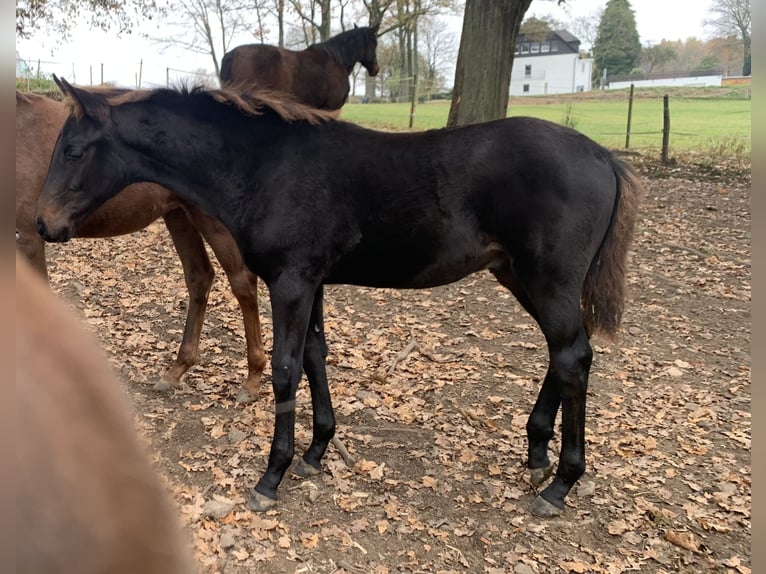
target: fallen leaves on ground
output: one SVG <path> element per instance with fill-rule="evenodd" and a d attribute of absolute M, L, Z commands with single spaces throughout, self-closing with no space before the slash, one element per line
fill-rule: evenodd
<path fill-rule="evenodd" d="M 130 236 L 48 246 L 53 288 L 69 297 L 102 342 L 136 406 L 136 421 L 172 491 L 203 572 L 357 572 L 616 573 L 629 571 L 749 573 L 751 524 L 750 439 L 750 167 L 691 157 L 667 167 L 645 158 L 636 158 L 647 188 L 628 277 L 630 295 L 619 342 L 593 340 L 595 352 L 588 394 L 587 473 L 570 495 L 564 516 L 544 521 L 527 513 L 535 492 L 525 473 L 525 424 L 547 366 L 547 350 L 540 331 L 507 291 L 484 272 L 443 288 L 409 292 L 333 286 L 326 291 L 326 329 L 330 350 L 328 368 L 340 439 L 357 462 L 350 468 L 331 445 L 321 475 L 302 482 L 288 475 L 280 488 L 280 504 L 262 515 L 249 511 L 244 502 L 266 465 L 273 423 L 268 369 L 259 402 L 242 407 L 233 401 L 246 372 L 242 319 L 221 271 L 210 296 L 198 363 L 186 376 L 183 388 L 168 396 L 153 392 L 150 386 L 171 363 L 181 337 L 187 297 L 179 262 L 161 222 Z M 311 442 L 310 396 L 304 384 L 299 391 L 296 439 L 299 454 Z M 267 349 L 271 347 L 271 325 L 266 304 L 262 314 Z M 554 460 L 559 449 L 558 433 L 552 444 Z"/>

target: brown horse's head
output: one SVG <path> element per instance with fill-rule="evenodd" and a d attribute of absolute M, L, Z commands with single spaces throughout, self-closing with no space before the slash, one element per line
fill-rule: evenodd
<path fill-rule="evenodd" d="M 76 88 L 64 80 L 53 77 L 67 99 L 71 112 L 60 133 L 53 152 L 49 169 L 38 202 L 35 220 L 36 229 L 46 241 L 66 242 L 74 235 L 76 226 L 105 201 L 116 194 L 127 185 L 126 167 L 110 134 L 111 125 L 110 108 L 105 94 Z"/>
<path fill-rule="evenodd" d="M 377 45 L 377 35 L 379 28 L 379 24 L 376 24 L 365 29 L 365 45 L 364 54 L 360 61 L 360 62 L 366 69 L 370 76 L 376 76 L 379 71 L 379 66 L 376 53 Z"/>

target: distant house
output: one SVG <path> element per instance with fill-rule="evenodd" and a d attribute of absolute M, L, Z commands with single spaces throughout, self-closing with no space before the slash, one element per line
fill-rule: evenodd
<path fill-rule="evenodd" d="M 31 77 L 32 73 L 29 66 L 26 61 L 21 58 L 19 54 L 18 50 L 16 50 L 16 78 L 26 78 Z"/>
<path fill-rule="evenodd" d="M 510 95 L 515 96 L 557 94 L 590 91 L 592 86 L 591 80 L 593 59 L 580 57 L 580 41 L 570 33 L 564 30 L 549 32 L 545 40 L 520 34 L 517 38 L 510 85 Z"/>

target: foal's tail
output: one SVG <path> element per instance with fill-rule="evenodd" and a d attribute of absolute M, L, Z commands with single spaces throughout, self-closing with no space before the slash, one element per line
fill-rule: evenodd
<path fill-rule="evenodd" d="M 628 252 L 632 240 L 639 207 L 639 202 L 643 189 L 638 177 L 631 167 L 622 161 L 613 157 L 612 164 L 617 180 L 615 205 L 609 229 L 587 272 L 583 287 L 581 300 L 585 329 L 588 336 L 597 333 L 613 338 L 618 330 L 624 309 L 625 291 L 625 280 Z"/>

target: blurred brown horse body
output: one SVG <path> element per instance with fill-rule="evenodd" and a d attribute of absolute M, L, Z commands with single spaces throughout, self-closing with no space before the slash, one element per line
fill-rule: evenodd
<path fill-rule="evenodd" d="M 290 94 L 300 102 L 315 108 L 334 110 L 340 109 L 347 100 L 350 89 L 348 77 L 357 61 L 367 69 L 370 76 L 378 75 L 379 67 L 376 55 L 378 25 L 370 27 L 356 27 L 333 37 L 324 42 L 314 44 L 303 50 L 295 51 L 264 44 L 249 44 L 236 47 L 223 56 L 221 68 L 221 85 L 253 84 L 260 89 L 277 91 Z"/>
<path fill-rule="evenodd" d="M 168 493 L 140 443 L 119 385 L 104 356 L 72 314 L 55 297 L 23 257 L 16 256 L 16 433 L 16 572 L 23 574 L 57 573 L 180 574 L 195 571 Z"/>
<path fill-rule="evenodd" d="M 230 234 L 219 221 L 201 212 L 198 208 L 184 204 L 166 188 L 152 184 L 133 184 L 92 214 L 77 228 L 77 236 L 85 238 L 111 237 L 141 230 L 160 217 L 164 220 L 182 264 L 189 295 L 189 303 L 183 338 L 176 361 L 156 386 L 161 390 L 179 386 L 182 375 L 196 362 L 204 315 L 214 274 L 202 237 L 208 242 L 226 273 L 233 293 L 239 302 L 243 314 L 247 349 L 248 375 L 237 400 L 245 402 L 257 397 L 266 360 L 261 334 L 257 298 L 257 277 L 245 268 L 239 250 Z M 20 93 L 16 91 L 16 223 L 17 247 L 43 276 L 47 277 L 44 242 L 35 229 L 34 217 L 37 201 L 47 172 L 51 154 L 59 132 L 69 112 L 64 104 L 40 95 Z"/>

